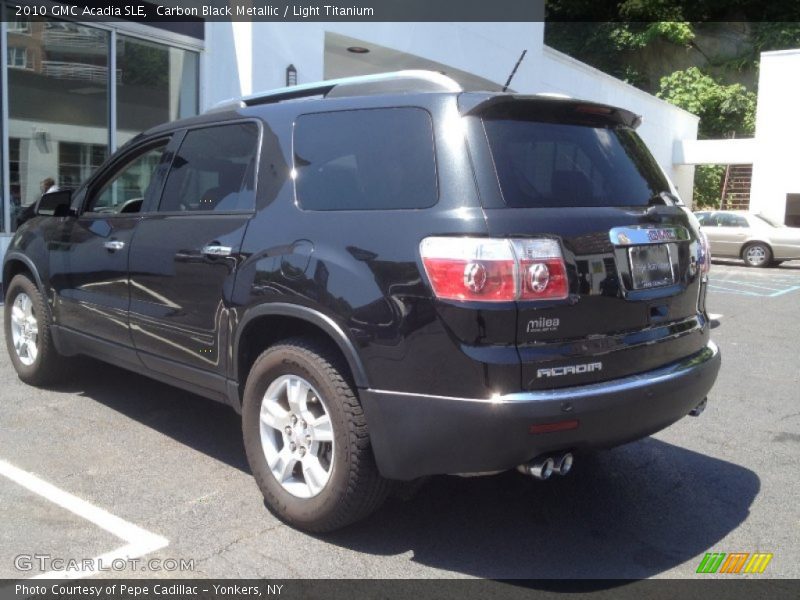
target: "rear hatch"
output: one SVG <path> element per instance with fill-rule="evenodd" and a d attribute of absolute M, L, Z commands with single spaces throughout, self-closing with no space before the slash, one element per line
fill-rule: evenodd
<path fill-rule="evenodd" d="M 638 117 L 616 108 L 582 102 L 524 97 L 496 96 L 468 110 L 470 145 L 476 170 L 490 237 L 515 239 L 550 238 L 559 242 L 566 272 L 568 292 L 561 299 L 528 299 L 523 293 L 516 303 L 516 341 L 522 364 L 522 389 L 543 389 L 596 382 L 642 372 L 693 354 L 704 346 L 708 336 L 701 292 L 707 263 L 696 220 L 677 197 L 674 189 L 635 131 Z M 523 282 L 542 275 L 525 272 L 523 261 L 520 276 Z"/>

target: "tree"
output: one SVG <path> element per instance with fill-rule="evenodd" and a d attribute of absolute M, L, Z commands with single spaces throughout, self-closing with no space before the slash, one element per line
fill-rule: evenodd
<path fill-rule="evenodd" d="M 698 138 L 715 138 L 739 136 L 752 136 L 754 132 L 756 100 L 756 95 L 741 84 L 725 85 L 704 73 L 697 67 L 691 67 L 682 71 L 676 71 L 661 78 L 659 91 L 657 96 L 700 117 Z"/>
<path fill-rule="evenodd" d="M 548 45 L 700 116 L 699 138 L 742 137 L 754 135 L 758 61 L 761 52 L 800 47 L 800 4 L 796 2 L 768 3 L 758 0 L 695 0 L 691 3 L 671 0 L 547 0 L 545 41 Z M 695 199 L 699 206 L 718 203 L 724 166 L 698 166 L 695 172 Z M 732 46 L 713 43 L 715 35 L 724 37 L 732 34 L 739 37 L 736 54 L 718 54 L 708 49 Z M 726 20 L 747 26 L 726 28 Z M 673 69 L 676 61 L 682 61 L 681 69 Z M 694 66 L 686 67 L 686 59 Z"/>

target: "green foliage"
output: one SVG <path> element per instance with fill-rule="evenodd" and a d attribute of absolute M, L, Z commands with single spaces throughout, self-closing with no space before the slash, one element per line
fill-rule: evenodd
<path fill-rule="evenodd" d="M 696 208 L 719 208 L 720 204 L 720 196 L 722 181 L 726 167 L 722 165 L 699 165 L 695 167 L 693 203 Z"/>
<path fill-rule="evenodd" d="M 633 50 L 644 48 L 660 38 L 676 45 L 687 46 L 694 38 L 696 34 L 689 23 L 681 22 L 654 22 L 652 23 L 621 23 L 612 28 L 609 33 L 609 38 L 615 45 L 617 49 L 622 50 L 628 49 Z"/>
<path fill-rule="evenodd" d="M 800 23 L 796 22 L 760 22 L 752 24 L 752 36 L 755 52 L 775 50 L 791 49 L 800 47 Z"/>
<path fill-rule="evenodd" d="M 696 66 L 688 69 L 674 72 L 661 78 L 658 96 L 701 117 L 698 134 L 700 138 L 712 138 L 729 137 L 733 134 L 747 136 L 754 134 L 756 95 L 740 84 L 725 85 L 705 74 Z"/>
<path fill-rule="evenodd" d="M 607 22 L 548 22 L 545 31 L 545 43 L 563 52 L 614 76 L 645 89 L 645 82 L 624 54 L 643 49 L 659 40 L 682 47 L 688 46 L 695 37 L 694 29 L 690 23 L 678 21 L 640 22 Z"/>
<path fill-rule="evenodd" d="M 140 42 L 125 42 L 123 57 L 123 84 L 128 85 L 139 85 L 161 89 L 167 88 L 169 83 L 169 54 L 167 49 L 158 45 Z"/>

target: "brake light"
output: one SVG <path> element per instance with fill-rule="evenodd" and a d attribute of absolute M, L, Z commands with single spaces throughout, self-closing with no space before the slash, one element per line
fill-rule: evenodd
<path fill-rule="evenodd" d="M 550 239 L 533 239 L 529 240 L 511 240 L 519 263 L 521 277 L 520 298 L 524 300 L 563 299 L 568 296 L 568 282 L 565 262 L 562 255 L 560 246 L 556 240 Z"/>
<path fill-rule="evenodd" d="M 568 297 L 568 283 L 565 265 L 559 244 L 556 240 L 543 238 L 521 239 L 430 237 L 423 240 L 420 246 L 420 252 L 424 267 L 436 296 L 441 299 L 464 301 L 503 302 L 519 300 L 549 300 L 562 299 Z"/>
<path fill-rule="evenodd" d="M 707 236 L 701 228 L 699 232 L 698 257 L 698 263 L 700 266 L 701 273 L 706 274 L 710 271 L 711 265 L 711 256 L 710 245 Z"/>

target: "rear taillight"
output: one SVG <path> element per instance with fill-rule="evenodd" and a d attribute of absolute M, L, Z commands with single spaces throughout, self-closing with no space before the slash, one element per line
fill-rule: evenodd
<path fill-rule="evenodd" d="M 699 232 L 698 259 L 698 263 L 700 267 L 701 273 L 707 274 L 710 270 L 711 266 L 711 256 L 710 245 L 707 237 L 702 228 Z"/>
<path fill-rule="evenodd" d="M 559 243 L 552 239 L 513 239 L 454 237 L 429 237 L 421 241 L 420 252 L 424 267 L 436 296 L 441 299 L 464 301 L 505 302 L 519 300 L 556 300 L 568 297 L 568 283 L 565 264 Z"/>

